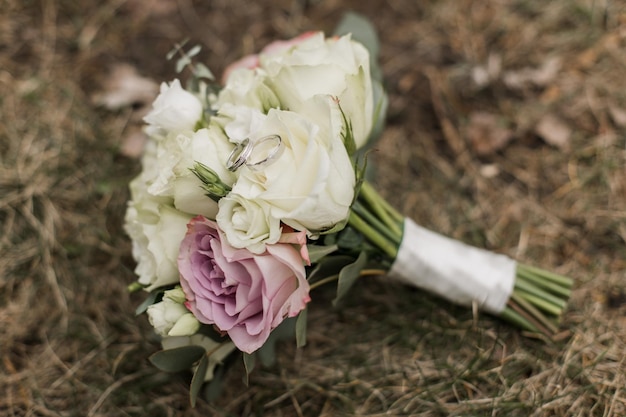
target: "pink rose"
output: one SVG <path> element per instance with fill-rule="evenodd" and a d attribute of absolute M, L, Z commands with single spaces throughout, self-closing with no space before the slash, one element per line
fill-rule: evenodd
<path fill-rule="evenodd" d="M 289 40 L 280 40 L 274 41 L 267 45 L 260 53 L 269 55 L 282 53 L 290 48 L 299 44 L 317 33 L 315 32 L 309 31 Z M 225 84 L 228 77 L 232 71 L 239 68 L 252 69 L 258 68 L 260 63 L 259 54 L 252 54 L 243 57 L 229 65 L 224 71 L 222 78 L 222 83 Z"/>
<path fill-rule="evenodd" d="M 288 243 L 266 244 L 266 251 L 258 256 L 245 249 L 236 249 L 229 245 L 216 223 L 198 215 L 189 222 L 187 233 L 181 244 L 178 260 L 181 285 L 187 299 L 186 305 L 200 322 L 215 325 L 218 329 L 227 333 L 235 345 L 242 351 L 251 353 L 263 345 L 271 332 L 287 317 L 294 317 L 303 309 L 310 298 L 302 257 L 294 245 Z"/>

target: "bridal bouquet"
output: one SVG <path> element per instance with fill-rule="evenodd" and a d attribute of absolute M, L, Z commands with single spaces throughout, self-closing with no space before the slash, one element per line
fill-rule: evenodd
<path fill-rule="evenodd" d="M 377 41 L 368 23 L 354 17 L 345 21 L 337 36 L 327 37 L 322 33 L 307 33 L 289 41 L 277 41 L 229 66 L 218 83 L 206 66 L 192 62 L 199 49 L 178 47 L 178 70 L 187 68 L 191 75 L 185 88 L 178 79 L 164 85 L 145 119 L 150 140 L 143 155 L 141 172 L 130 184 L 131 196 L 126 215 L 126 229 L 132 240 L 138 280 L 132 287 L 148 293 L 137 313 L 146 313 L 156 332 L 162 337 L 163 350 L 150 357 L 155 366 L 167 371 L 195 370 L 191 385 L 192 403 L 204 387 L 214 390 L 230 360 L 242 352 L 247 371 L 252 369 L 256 357 L 266 361 L 282 328 L 291 327 L 300 346 L 305 343 L 307 303 L 311 302 L 313 288 L 335 281 L 338 301 L 362 275 L 383 275 L 413 285 L 459 304 L 476 307 L 511 321 L 529 331 L 552 335 L 572 287 L 569 279 L 515 262 L 510 258 L 465 245 L 422 228 L 393 209 L 365 179 L 366 148 L 380 132 L 387 104 L 376 63 Z"/>

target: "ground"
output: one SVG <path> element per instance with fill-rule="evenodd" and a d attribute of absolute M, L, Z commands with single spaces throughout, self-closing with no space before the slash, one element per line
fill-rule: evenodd
<path fill-rule="evenodd" d="M 333 416 L 345 415 L 494 416 L 626 416 L 626 293 L 623 280 L 626 267 L 626 3 L 616 0 L 517 0 L 363 1 L 311 0 L 250 1 L 87 0 L 0 0 L 0 234 L 0 412 L 7 416 Z M 122 228 L 130 178 L 139 171 L 140 118 L 158 83 L 176 77 L 173 65 L 164 58 L 174 44 L 186 39 L 203 47 L 199 56 L 217 75 L 232 61 L 277 39 L 287 39 L 309 29 L 331 32 L 344 13 L 351 10 L 370 18 L 379 34 L 381 46 L 380 61 L 390 102 L 387 126 L 371 156 L 373 182 L 390 202 L 421 225 L 455 238 L 574 278 L 575 288 L 555 342 L 532 337 L 489 315 L 475 313 L 380 278 L 362 280 L 338 310 L 331 307 L 331 287 L 313 293 L 306 348 L 296 349 L 291 342 L 280 344 L 277 365 L 253 372 L 246 386 L 241 365 L 234 366 L 217 401 L 188 405 L 188 375 L 169 376 L 154 369 L 146 358 L 159 347 L 144 316 L 133 316 L 143 297 L 126 291 L 134 279 L 130 243 Z M 115 86 L 127 80 L 121 92 Z"/>

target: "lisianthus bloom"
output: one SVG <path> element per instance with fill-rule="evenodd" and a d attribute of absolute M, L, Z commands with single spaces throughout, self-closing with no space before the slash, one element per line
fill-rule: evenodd
<path fill-rule="evenodd" d="M 154 328 L 157 334 L 164 336 L 190 336 L 195 334 L 200 328 L 200 323 L 184 305 L 185 299 L 184 293 L 180 287 L 175 288 L 164 292 L 162 301 L 151 305 L 147 309 L 147 313 L 151 324 Z"/>
<path fill-rule="evenodd" d="M 180 273 L 180 282 L 187 299 L 186 305 L 200 322 L 215 325 L 219 330 L 227 333 L 240 351 L 251 353 L 263 345 L 272 331 L 287 317 L 294 317 L 302 310 L 310 299 L 303 258 L 296 247 L 290 243 L 279 243 L 266 246 L 266 252 L 257 255 L 245 249 L 234 249 L 223 236 L 216 223 L 198 215 L 189 222 L 187 233 L 180 246 L 178 265 Z"/>

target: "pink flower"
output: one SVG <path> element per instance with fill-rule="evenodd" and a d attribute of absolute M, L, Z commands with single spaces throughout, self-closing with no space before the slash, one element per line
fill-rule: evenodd
<path fill-rule="evenodd" d="M 280 40 L 274 41 L 267 45 L 261 52 L 261 54 L 266 54 L 270 55 L 282 53 L 290 48 L 299 44 L 317 33 L 315 32 L 309 31 L 289 40 Z M 232 71 L 239 68 L 252 69 L 258 68 L 260 64 L 259 54 L 251 54 L 243 57 L 229 65 L 224 71 L 222 78 L 222 83 L 225 84 L 228 77 Z"/>
<path fill-rule="evenodd" d="M 189 222 L 187 234 L 181 243 L 178 262 L 182 287 L 187 299 L 186 305 L 200 322 L 214 325 L 220 330 L 227 333 L 235 345 L 244 352 L 251 353 L 261 347 L 267 339 L 272 329 L 276 328 L 286 317 L 294 317 L 302 310 L 310 299 L 302 257 L 294 245 L 285 242 L 266 246 L 266 251 L 258 256 L 245 249 L 235 249 L 227 243 L 216 223 L 199 215 Z"/>

